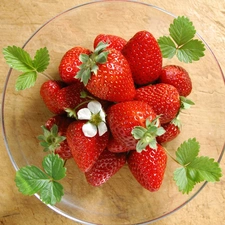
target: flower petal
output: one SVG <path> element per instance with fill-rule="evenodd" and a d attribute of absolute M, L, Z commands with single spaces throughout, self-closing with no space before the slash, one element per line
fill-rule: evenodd
<path fill-rule="evenodd" d="M 101 136 L 105 133 L 107 132 L 107 127 L 105 123 L 104 122 L 100 122 L 98 126 L 98 130 L 99 136 Z"/>
<path fill-rule="evenodd" d="M 95 114 L 99 113 L 100 110 L 101 112 L 102 107 L 100 103 L 97 101 L 92 101 L 90 102 L 89 102 L 87 106 L 88 108 L 91 112 L 91 113 Z"/>
<path fill-rule="evenodd" d="M 100 110 L 100 116 L 103 122 L 106 122 L 105 118 L 106 116 L 105 112 L 102 110 Z"/>
<path fill-rule="evenodd" d="M 89 109 L 87 108 L 84 108 L 80 109 L 77 113 L 77 115 L 79 120 L 90 120 L 91 118 L 91 113 Z"/>
<path fill-rule="evenodd" d="M 87 123 L 82 126 L 82 130 L 85 136 L 88 137 L 94 137 L 97 133 L 97 127 L 94 125 L 88 122 L 89 123 Z"/>

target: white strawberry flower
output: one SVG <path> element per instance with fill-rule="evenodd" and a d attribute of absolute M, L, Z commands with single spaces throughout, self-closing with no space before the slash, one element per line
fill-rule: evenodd
<path fill-rule="evenodd" d="M 79 120 L 88 120 L 88 122 L 87 123 L 83 125 L 82 130 L 85 136 L 88 137 L 94 137 L 98 132 L 99 136 L 101 136 L 105 133 L 107 132 L 106 120 L 105 119 L 106 115 L 102 108 L 101 104 L 97 101 L 92 101 L 88 103 L 87 108 L 83 108 L 81 109 L 77 112 L 77 116 Z"/>

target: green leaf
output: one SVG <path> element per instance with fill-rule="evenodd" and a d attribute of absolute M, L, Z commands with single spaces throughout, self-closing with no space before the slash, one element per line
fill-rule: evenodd
<path fill-rule="evenodd" d="M 14 69 L 18 70 L 18 71 L 26 73 L 31 71 L 34 70 L 33 62 L 29 54 L 23 49 L 19 47 L 13 46 L 8 46 L 8 47 L 3 49 L 3 54 L 6 61 L 8 65 Z"/>
<path fill-rule="evenodd" d="M 43 48 L 42 48 L 36 51 L 36 54 L 34 58 L 33 64 L 37 72 L 42 72 L 46 70 L 48 65 L 49 65 L 50 58 L 49 55 L 48 51 L 46 47 L 45 47 Z"/>
<path fill-rule="evenodd" d="M 199 152 L 200 146 L 198 142 L 197 142 L 195 138 L 191 139 L 188 139 L 188 141 L 183 142 L 177 150 L 176 153 L 176 159 L 180 164 L 184 166 L 188 164 L 195 159 Z"/>
<path fill-rule="evenodd" d="M 194 27 L 192 22 L 189 19 L 189 18 L 182 16 L 181 18 L 180 16 L 176 18 L 170 26 L 169 29 L 170 35 L 176 43 L 179 47 L 180 46 L 191 40 L 193 38 L 194 38 L 196 32 L 195 27 Z"/>
<path fill-rule="evenodd" d="M 181 167 L 182 168 L 177 168 L 174 172 L 174 179 L 176 183 L 177 187 L 178 185 L 179 191 L 181 191 L 183 193 L 187 193 L 187 194 L 194 188 L 195 182 L 187 176 L 187 173 L 185 168 Z"/>
<path fill-rule="evenodd" d="M 183 193 L 189 193 L 193 188 L 196 184 L 205 181 L 212 182 L 219 181 L 222 174 L 221 169 L 218 162 L 215 162 L 215 160 L 206 156 L 198 156 L 200 146 L 199 145 L 195 138 L 186 141 L 182 143 L 176 152 L 176 157 L 175 161 L 177 161 L 182 167 L 176 169 L 174 173 L 174 179 L 179 189 Z"/>
<path fill-rule="evenodd" d="M 49 155 L 45 157 L 42 163 L 42 165 L 46 173 L 55 180 L 59 180 L 65 177 L 66 173 L 66 168 L 64 166 L 64 160 L 57 154 L 52 153 L 52 154 Z"/>
<path fill-rule="evenodd" d="M 221 173 L 221 169 L 219 166 L 218 162 L 215 162 L 214 159 L 204 156 L 200 156 L 202 157 L 197 157 L 189 164 L 187 168 L 190 170 L 189 173 L 190 175 L 191 173 L 191 171 L 195 171 L 194 176 L 192 174 L 192 178 L 194 178 L 196 182 L 206 181 L 211 182 L 219 181 L 219 179 L 222 175 Z"/>
<path fill-rule="evenodd" d="M 182 46 L 177 50 L 177 56 L 178 58 L 181 62 L 190 63 L 193 61 L 197 61 L 202 57 L 204 56 L 204 52 L 205 48 L 203 43 L 199 40 L 195 39 L 196 40 L 191 40 Z"/>
<path fill-rule="evenodd" d="M 25 195 L 32 195 L 36 193 L 48 183 L 49 179 L 49 177 L 41 170 L 38 167 L 34 166 L 25 166 L 27 167 L 23 167 L 19 170 L 16 173 L 15 181 L 18 188 L 20 192 L 21 192 Z"/>
<path fill-rule="evenodd" d="M 158 43 L 160 47 L 162 54 L 164 58 L 171 58 L 176 55 L 177 57 L 181 62 L 190 63 L 193 61 L 198 61 L 202 56 L 203 58 L 205 49 L 203 42 L 194 38 L 194 37 L 196 33 L 195 27 L 194 27 L 192 22 L 186 17 L 182 16 L 175 19 L 174 20 L 172 24 L 170 25 L 169 30 L 170 36 L 163 36 L 158 39 Z"/>
<path fill-rule="evenodd" d="M 34 86 L 35 83 L 37 78 L 37 74 L 36 71 L 31 71 L 20 75 L 19 76 L 16 81 L 16 86 L 15 86 L 17 91 L 27 89 L 25 88 L 29 88 L 33 86 Z"/>
<path fill-rule="evenodd" d="M 60 202 L 63 195 L 64 195 L 63 186 L 59 183 L 55 181 L 50 181 L 52 182 L 48 182 L 46 186 L 42 189 L 41 188 L 40 195 L 40 199 L 46 204 L 54 205 L 58 202 Z"/>
<path fill-rule="evenodd" d="M 158 43 L 160 47 L 163 57 L 164 58 L 168 58 L 170 59 L 174 57 L 175 54 L 176 56 L 176 46 L 170 37 L 165 36 L 158 38 Z"/>
<path fill-rule="evenodd" d="M 13 46 L 7 46 L 9 47 L 3 49 L 3 54 L 5 59 L 9 66 L 18 71 L 23 72 L 17 79 L 16 84 L 16 89 L 17 91 L 32 87 L 35 83 L 37 78 L 37 74 L 38 72 L 42 72 L 46 69 L 49 64 L 49 56 L 47 48 L 42 48 L 36 51 L 36 54 L 33 61 L 32 59 L 28 52 L 27 52 L 23 49 L 19 47 Z"/>
<path fill-rule="evenodd" d="M 27 166 L 23 167 L 19 170 L 16 173 L 15 181 L 19 191 L 25 195 L 32 195 L 36 193 L 40 193 L 40 198 L 44 203 L 53 205 L 60 201 L 64 193 L 63 186 L 56 181 L 65 177 L 66 168 L 63 167 L 64 163 L 63 159 L 62 159 L 56 154 L 53 153 L 48 155 L 43 159 L 42 164 L 45 172 L 35 166 Z"/>

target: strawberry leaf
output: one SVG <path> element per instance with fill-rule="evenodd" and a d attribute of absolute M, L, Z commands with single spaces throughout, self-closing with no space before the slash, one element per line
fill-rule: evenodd
<path fill-rule="evenodd" d="M 177 150 L 176 153 L 176 159 L 180 164 L 184 166 L 188 164 L 195 159 L 196 156 L 198 155 L 200 147 L 199 143 L 197 142 L 195 138 L 194 139 L 190 139 L 187 141 L 183 142 Z"/>
<path fill-rule="evenodd" d="M 176 46 L 170 37 L 165 36 L 158 38 L 158 41 L 162 54 L 164 58 L 169 58 L 169 59 L 173 58 L 176 54 Z"/>
<path fill-rule="evenodd" d="M 50 58 L 49 55 L 48 51 L 46 47 L 45 47 L 43 48 L 42 48 L 36 51 L 36 54 L 34 58 L 33 64 L 37 72 L 42 72 L 46 70 L 48 65 L 49 65 Z"/>
<path fill-rule="evenodd" d="M 46 204 L 49 204 L 54 205 L 58 202 L 60 202 L 62 197 L 64 194 L 63 187 L 60 183 L 53 181 L 52 182 L 48 182 L 40 191 L 40 197 L 42 201 Z"/>
<path fill-rule="evenodd" d="M 8 46 L 8 47 L 3 49 L 3 54 L 6 61 L 9 66 L 14 69 L 24 73 L 29 72 L 34 70 L 33 62 L 29 54 L 23 49 L 19 47 L 13 46 Z"/>
<path fill-rule="evenodd" d="M 171 24 L 169 29 L 170 35 L 177 45 L 180 46 L 186 43 L 193 38 L 194 38 L 196 32 L 195 27 L 194 27 L 192 22 L 186 17 L 182 16 L 181 18 L 180 16 L 175 19 L 174 20 L 172 24 Z"/>
<path fill-rule="evenodd" d="M 48 155 L 44 158 L 42 163 L 44 171 L 35 166 L 31 165 L 26 166 L 19 169 L 16 173 L 15 181 L 19 191 L 25 195 L 32 195 L 36 193 L 40 193 L 40 198 L 44 203 L 53 205 L 60 201 L 64 193 L 62 185 L 56 181 L 61 179 L 65 177 L 66 170 L 63 165 L 64 165 L 64 161 L 56 154 L 53 153 Z"/>
<path fill-rule="evenodd" d="M 37 78 L 37 73 L 43 72 L 47 67 L 49 64 L 49 54 L 47 48 L 42 48 L 36 51 L 36 54 L 33 61 L 32 59 L 28 52 L 23 49 L 19 47 L 13 46 L 7 46 L 9 47 L 3 49 L 3 54 L 6 61 L 9 66 L 14 69 L 23 73 L 17 78 L 16 85 L 16 89 L 17 91 L 32 87 L 35 83 Z"/>
<path fill-rule="evenodd" d="M 190 41 L 186 43 L 177 50 L 177 55 L 178 59 L 182 62 L 188 63 L 193 61 L 197 61 L 202 57 L 204 56 L 204 52 L 205 48 L 203 43 L 200 41 L 196 39 L 194 40 L 190 40 Z"/>
<path fill-rule="evenodd" d="M 199 60 L 200 58 L 204 56 L 205 47 L 202 41 L 195 39 L 193 39 L 195 35 L 196 31 L 194 26 L 192 22 L 186 17 L 182 16 L 175 19 L 169 28 L 169 32 L 170 36 L 164 36 L 159 38 L 158 41 L 162 54 L 164 58 L 171 58 L 176 55 L 178 59 L 182 62 L 188 63 Z"/>
<path fill-rule="evenodd" d="M 34 86 L 35 83 L 37 78 L 37 73 L 34 71 L 30 71 L 25 73 L 24 73 L 20 75 L 19 76 L 16 81 L 16 83 L 15 87 L 16 91 L 23 90 L 27 88 L 29 88 L 33 86 Z"/>
<path fill-rule="evenodd" d="M 55 180 L 59 180 L 65 177 L 66 169 L 67 168 L 63 167 L 64 163 L 64 160 L 57 154 L 51 154 L 47 156 L 49 157 L 45 157 L 42 163 L 42 165 L 46 173 Z"/>
<path fill-rule="evenodd" d="M 47 181 L 48 183 L 49 178 L 42 170 L 35 166 L 27 166 L 22 168 L 16 172 L 16 176 L 15 181 L 18 188 L 20 192 L 21 192 L 25 195 L 32 195 L 40 191 L 40 189 L 44 187 L 46 184 Z"/>
<path fill-rule="evenodd" d="M 204 156 L 198 156 L 200 146 L 194 137 L 193 139 L 183 142 L 176 152 L 176 160 L 182 167 L 176 169 L 174 173 L 174 179 L 179 189 L 183 193 L 189 193 L 194 187 L 197 183 L 205 181 L 212 182 L 219 181 L 221 176 L 222 176 L 221 169 L 218 162 L 215 162 L 214 159 Z"/>

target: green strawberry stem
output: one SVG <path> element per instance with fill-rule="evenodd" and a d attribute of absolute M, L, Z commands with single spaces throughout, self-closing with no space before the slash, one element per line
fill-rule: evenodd
<path fill-rule="evenodd" d="M 78 68 L 80 69 L 75 78 L 80 79 L 84 84 L 86 86 L 88 82 L 91 77 L 92 73 L 97 74 L 98 68 L 99 70 L 98 64 L 102 64 L 106 63 L 108 54 L 109 54 L 109 51 L 104 51 L 108 44 L 107 44 L 103 42 L 99 42 L 99 43 L 92 54 L 90 55 L 85 54 L 81 54 L 79 57 L 79 59 L 82 63 Z"/>
<path fill-rule="evenodd" d="M 39 135 L 38 138 L 41 142 L 40 141 L 40 145 L 45 148 L 44 149 L 45 152 L 50 151 L 54 153 L 56 149 L 61 145 L 59 144 L 67 138 L 58 134 L 58 127 L 55 123 L 49 131 L 45 126 L 43 126 L 41 127 L 43 131 L 43 135 Z"/>

